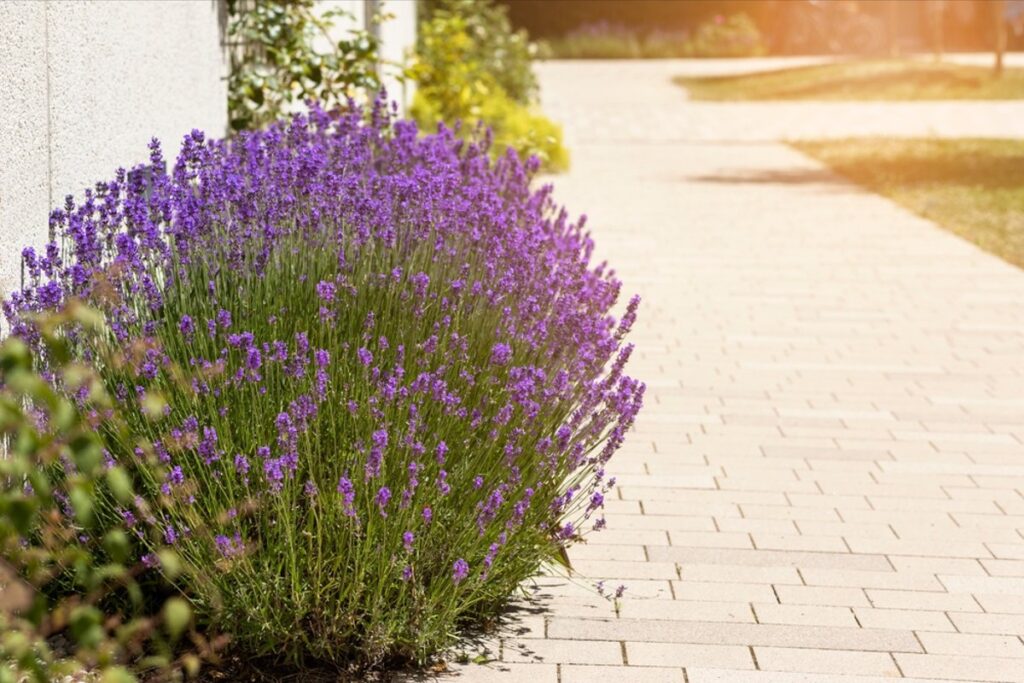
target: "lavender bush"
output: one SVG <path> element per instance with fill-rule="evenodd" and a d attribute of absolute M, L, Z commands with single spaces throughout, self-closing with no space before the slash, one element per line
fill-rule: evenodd
<path fill-rule="evenodd" d="M 51 215 L 57 239 L 42 254 L 24 250 L 26 285 L 3 306 L 13 332 L 32 343 L 39 338 L 29 315 L 79 297 L 103 309 L 112 340 L 128 351 L 129 363 L 100 364 L 83 335 L 77 353 L 93 361 L 131 426 L 132 440 L 112 440 L 105 458 L 131 471 L 143 499 L 161 499 L 160 514 L 147 516 L 113 499 L 98 508 L 98 517 L 160 532 L 149 554 L 168 546 L 213 581 L 184 586 L 199 617 L 227 632 L 248 652 L 376 664 L 395 656 L 423 660 L 451 641 L 460 623 L 494 614 L 522 581 L 588 531 L 603 526 L 602 499 L 614 482 L 603 471 L 640 407 L 645 386 L 623 373 L 632 347 L 623 341 L 636 315 L 635 297 L 619 321 L 610 314 L 621 286 L 605 265 L 591 266 L 592 242 L 582 226 L 552 202 L 550 187 L 530 189 L 536 161 L 521 163 L 513 151 L 491 162 L 484 142 L 462 143 L 448 130 L 422 138 L 410 122 L 395 121 L 379 103 L 370 112 L 326 113 L 322 110 L 227 140 L 209 140 L 197 131 L 187 137 L 171 174 L 124 173 Z M 147 418 L 148 396 L 159 393 L 166 402 L 161 421 Z M 160 471 L 139 465 L 150 452 L 163 464 Z M 155 140 L 150 157 L 157 170 L 164 164 Z"/>

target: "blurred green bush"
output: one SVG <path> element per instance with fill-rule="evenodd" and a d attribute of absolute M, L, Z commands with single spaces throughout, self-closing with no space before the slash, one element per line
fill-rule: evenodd
<path fill-rule="evenodd" d="M 560 38 L 547 41 L 540 48 L 545 57 L 576 59 L 694 58 L 721 58 L 758 56 L 766 53 L 765 42 L 755 23 L 745 14 L 739 13 L 727 16 L 719 15 L 698 25 L 694 31 L 668 31 L 660 30 L 641 32 L 634 28 L 603 22 L 583 25 Z"/>
<path fill-rule="evenodd" d="M 524 32 L 512 30 L 504 8 L 485 0 L 446 0 L 428 5 L 427 16 L 420 24 L 416 53 L 408 74 L 418 83 L 410 113 L 422 129 L 432 130 L 441 122 L 452 124 L 461 121 L 463 134 L 474 134 L 478 126 L 489 126 L 493 135 L 493 151 L 499 155 L 512 147 L 522 156 L 537 155 L 546 171 L 566 170 L 569 162 L 568 152 L 563 145 L 561 127 L 536 110 L 538 89 L 531 62 L 536 50 Z"/>
<path fill-rule="evenodd" d="M 106 436 L 126 429 L 100 378 L 91 367 L 72 360 L 68 335 L 94 335 L 103 326 L 97 313 L 73 301 L 60 312 L 39 317 L 38 325 L 51 373 L 40 374 L 27 344 L 16 336 L 0 343 L 0 683 L 28 682 L 47 683 L 87 671 L 98 681 L 113 683 L 136 681 L 136 672 L 156 681 L 184 672 L 196 673 L 202 661 L 223 643 L 211 643 L 194 630 L 191 605 L 166 582 L 177 577 L 183 564 L 170 548 L 140 560 L 143 531 L 131 519 L 160 514 L 153 504 L 136 496 L 131 470 L 107 461 Z M 116 506 L 126 512 L 120 524 L 100 523 Z M 160 396 L 146 397 L 154 415 L 160 414 Z M 154 458 L 139 457 L 138 466 L 159 468 Z M 121 355 L 112 350 L 101 362 L 121 363 Z"/>

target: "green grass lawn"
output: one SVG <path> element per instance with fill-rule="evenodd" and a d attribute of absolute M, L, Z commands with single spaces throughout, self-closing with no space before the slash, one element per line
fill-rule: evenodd
<path fill-rule="evenodd" d="M 1006 69 L 1000 78 L 995 76 L 992 68 L 910 60 L 872 60 L 842 62 L 762 72 L 753 74 L 709 77 L 676 77 L 674 82 L 686 88 L 692 99 L 722 101 L 765 100 L 873 100 L 1024 99 L 1024 69 Z"/>
<path fill-rule="evenodd" d="M 1017 266 L 1024 267 L 1024 140 L 994 139 L 922 139 L 853 138 L 844 140 L 795 142 L 796 148 L 821 161 L 843 176 L 904 206 Z"/>

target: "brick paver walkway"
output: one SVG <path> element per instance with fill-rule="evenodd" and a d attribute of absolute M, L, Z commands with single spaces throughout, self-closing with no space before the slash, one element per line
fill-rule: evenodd
<path fill-rule="evenodd" d="M 540 579 L 535 606 L 513 621 L 490 651 L 499 662 L 459 666 L 462 680 L 512 682 L 866 683 L 901 676 L 917 680 L 1024 681 L 1024 273 L 879 197 L 858 190 L 782 144 L 763 140 L 777 123 L 752 117 L 741 130 L 732 116 L 712 123 L 719 132 L 686 129 L 688 103 L 666 81 L 659 65 L 616 65 L 602 78 L 594 65 L 549 65 L 543 72 L 548 109 L 571 124 L 572 172 L 557 179 L 557 194 L 572 210 L 588 212 L 599 248 L 644 302 L 635 338 L 639 354 L 632 369 L 650 385 L 647 410 L 615 461 L 621 499 L 608 502 L 609 529 L 570 552 L 579 577 L 630 586 L 618 610 L 588 589 L 588 580 Z M 625 136 L 614 122 L 636 110 L 645 112 Z M 979 126 L 950 118 L 949 126 Z"/>

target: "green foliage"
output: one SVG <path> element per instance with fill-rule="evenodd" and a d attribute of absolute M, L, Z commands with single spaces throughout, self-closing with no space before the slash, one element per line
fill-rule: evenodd
<path fill-rule="evenodd" d="M 727 57 L 748 57 L 764 54 L 765 50 L 763 39 L 755 23 L 746 14 L 738 13 L 726 17 L 719 15 L 708 21 L 701 23 L 695 32 L 683 45 L 683 56 L 712 58 Z M 652 42 L 652 56 L 670 56 L 656 50 L 657 42 Z"/>
<path fill-rule="evenodd" d="M 233 130 L 262 127 L 293 112 L 306 100 L 317 100 L 324 109 L 345 108 L 349 97 L 376 92 L 381 86 L 378 70 L 378 43 L 366 30 L 351 30 L 348 37 L 334 42 L 330 33 L 336 18 L 348 16 L 342 11 L 316 12 L 314 0 L 254 0 L 250 7 L 234 6 L 228 31 L 232 41 L 232 55 L 228 105 L 230 125 Z"/>
<path fill-rule="evenodd" d="M 520 76 L 510 78 L 508 73 L 500 70 L 502 64 L 513 63 L 512 72 L 518 74 L 523 61 L 517 60 L 502 61 L 501 54 L 490 55 L 484 45 L 500 45 L 502 41 L 492 38 L 482 44 L 476 37 L 480 32 L 480 21 L 460 12 L 439 10 L 420 25 L 416 59 L 409 72 L 417 83 L 417 91 L 410 112 L 422 129 L 432 130 L 441 122 L 452 124 L 462 121 L 464 132 L 472 134 L 480 124 L 490 127 L 493 134 L 493 152 L 502 154 L 511 147 L 524 156 L 537 155 L 548 171 L 564 170 L 568 165 L 568 151 L 563 147 L 561 128 L 534 109 L 534 105 L 517 98 L 504 84 L 511 83 L 521 94 L 532 98 L 535 84 L 524 90 L 526 80 Z M 465 11 L 470 6 L 465 3 L 448 3 Z M 528 80 L 533 83 L 531 72 Z"/>
<path fill-rule="evenodd" d="M 33 681 L 44 683 L 89 669 L 102 681 L 136 681 L 133 671 L 163 679 L 177 672 L 199 670 L 200 654 L 212 654 L 211 644 L 193 631 L 191 605 L 181 598 L 172 598 L 161 608 L 158 601 L 145 599 L 172 589 L 139 560 L 143 533 L 112 521 L 111 508 L 120 502 L 140 516 L 158 514 L 159 506 L 135 498 L 133 471 L 106 463 L 107 434 L 125 434 L 125 426 L 97 374 L 87 366 L 70 360 L 66 331 L 72 327 L 78 335 L 97 334 L 95 314 L 73 302 L 62 311 L 38 320 L 53 377 L 47 380 L 33 369 L 34 360 L 25 342 L 13 336 L 0 345 L 0 503 L 0 682 Z M 187 635 L 197 647 L 184 650 L 175 646 Z M 115 364 L 122 360 L 112 351 L 104 361 Z M 141 457 L 140 466 L 159 469 Z M 77 395 L 76 402 L 67 397 L 66 391 Z M 170 552 L 162 560 L 176 561 Z"/>
<path fill-rule="evenodd" d="M 575 59 L 689 58 L 749 57 L 764 54 L 766 50 L 763 38 L 755 23 L 747 15 L 740 13 L 726 17 L 719 15 L 698 25 L 695 31 L 669 31 L 659 30 L 643 32 L 624 26 L 604 22 L 584 25 L 560 38 L 545 42 L 542 48 L 546 56 Z"/>
<path fill-rule="evenodd" d="M 422 4 L 424 19 L 429 21 L 435 18 L 459 17 L 462 21 L 464 30 L 471 38 L 468 57 L 485 72 L 490 74 L 512 100 L 524 105 L 535 103 L 538 93 L 538 84 L 532 69 L 532 61 L 536 56 L 538 48 L 530 39 L 525 30 L 513 30 L 505 6 L 496 4 L 491 0 L 433 0 Z"/>
<path fill-rule="evenodd" d="M 756 100 L 821 100 L 844 101 L 880 100 L 946 100 L 961 99 L 984 100 L 1024 100 L 1024 69 L 1006 69 L 1000 77 L 994 77 L 990 68 L 906 59 L 853 60 L 745 74 L 702 77 L 678 77 L 673 81 L 685 87 L 692 99 L 729 101 Z"/>

